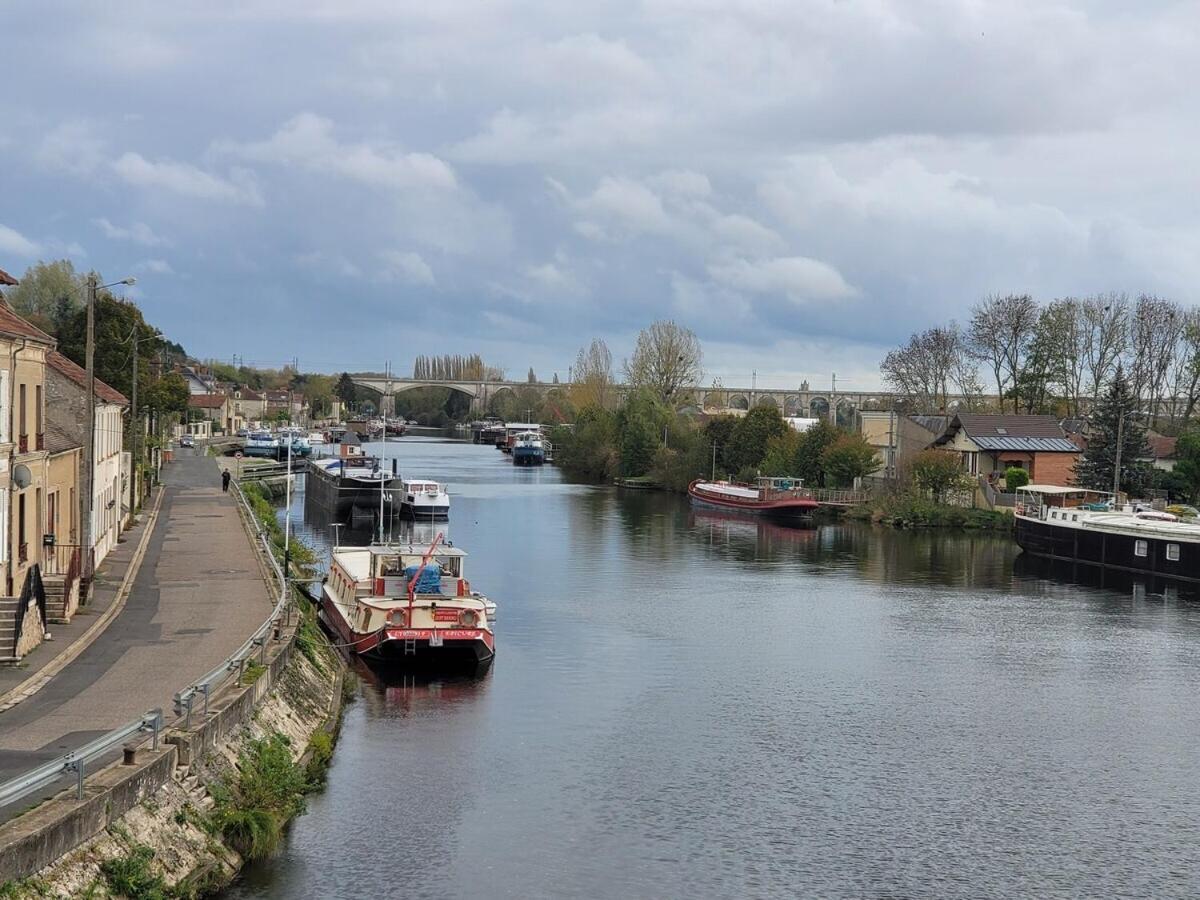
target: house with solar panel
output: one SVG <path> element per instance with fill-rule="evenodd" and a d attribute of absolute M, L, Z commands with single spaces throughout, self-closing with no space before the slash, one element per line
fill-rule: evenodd
<path fill-rule="evenodd" d="M 1014 467 L 1024 468 L 1033 484 L 1068 486 L 1073 484 L 1075 464 L 1081 453 L 1080 447 L 1066 436 L 1056 417 L 1049 415 L 980 415 L 963 413 L 953 416 L 945 430 L 933 443 L 934 447 L 961 454 L 964 471 L 974 476 L 981 476 L 993 482 L 1002 477 L 1006 469 Z"/>

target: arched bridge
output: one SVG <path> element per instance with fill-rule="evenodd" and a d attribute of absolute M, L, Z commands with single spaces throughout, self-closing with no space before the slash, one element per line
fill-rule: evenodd
<path fill-rule="evenodd" d="M 849 425 L 857 410 L 888 409 L 902 397 L 891 393 L 876 391 L 823 391 L 803 385 L 797 389 L 774 389 L 725 387 L 717 388 L 698 387 L 692 390 L 695 404 L 707 411 L 729 411 L 746 410 L 763 403 L 773 404 L 786 416 L 821 418 Z M 415 379 L 369 374 L 351 374 L 354 383 L 382 395 L 384 411 L 393 412 L 392 398 L 398 394 L 418 388 L 448 388 L 470 397 L 471 414 L 482 414 L 486 412 L 492 399 L 504 391 L 535 391 L 543 398 L 552 391 L 569 389 L 569 383 L 512 381 Z M 951 397 L 951 407 L 957 407 L 959 398 Z"/>

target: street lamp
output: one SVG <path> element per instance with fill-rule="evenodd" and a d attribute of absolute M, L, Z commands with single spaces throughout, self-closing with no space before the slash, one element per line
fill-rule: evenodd
<path fill-rule="evenodd" d="M 85 485 L 81 498 L 81 520 L 83 560 L 83 581 L 89 585 L 93 574 L 94 555 L 92 551 L 93 534 L 95 442 L 95 398 L 94 333 L 96 297 L 98 290 L 119 285 L 133 285 L 137 280 L 132 276 L 111 283 L 100 285 L 96 274 L 92 273 L 87 278 L 85 367 L 87 374 L 87 399 L 85 455 L 84 469 Z"/>

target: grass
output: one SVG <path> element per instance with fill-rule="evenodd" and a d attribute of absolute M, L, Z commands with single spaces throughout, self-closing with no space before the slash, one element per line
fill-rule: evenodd
<path fill-rule="evenodd" d="M 153 850 L 147 846 L 135 843 L 127 856 L 105 861 L 99 866 L 111 893 L 129 900 L 170 900 L 174 892 L 169 889 L 161 875 L 153 872 L 151 866 L 154 856 Z"/>
<path fill-rule="evenodd" d="M 333 736 L 330 732 L 319 730 L 312 735 L 308 745 L 309 759 L 306 769 L 306 779 L 311 789 L 323 785 L 332 758 L 334 745 Z"/>
<path fill-rule="evenodd" d="M 247 685 L 255 683 L 267 670 L 266 666 L 250 661 L 245 667 L 242 674 L 242 684 Z"/>

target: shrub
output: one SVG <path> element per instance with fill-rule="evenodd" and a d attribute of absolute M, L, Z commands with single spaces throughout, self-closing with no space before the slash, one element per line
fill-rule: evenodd
<path fill-rule="evenodd" d="M 113 894 L 133 900 L 167 900 L 170 893 L 161 875 L 153 873 L 151 866 L 154 857 L 153 850 L 146 845 L 136 844 L 132 847 L 129 856 L 106 861 L 100 865 L 100 870 L 108 884 L 109 889 Z"/>
<path fill-rule="evenodd" d="M 1026 470 L 1019 467 L 1008 467 L 1004 474 L 1007 493 L 1013 493 L 1019 488 L 1028 484 L 1030 480 Z"/>
<path fill-rule="evenodd" d="M 213 795 L 216 802 L 215 817 L 222 835 L 231 846 L 248 859 L 260 858 L 270 853 L 281 840 L 283 826 L 290 818 L 304 811 L 304 793 L 308 786 L 306 774 L 291 757 L 289 740 L 276 732 L 268 737 L 251 741 L 239 756 L 237 776 L 232 782 L 214 786 Z"/>

